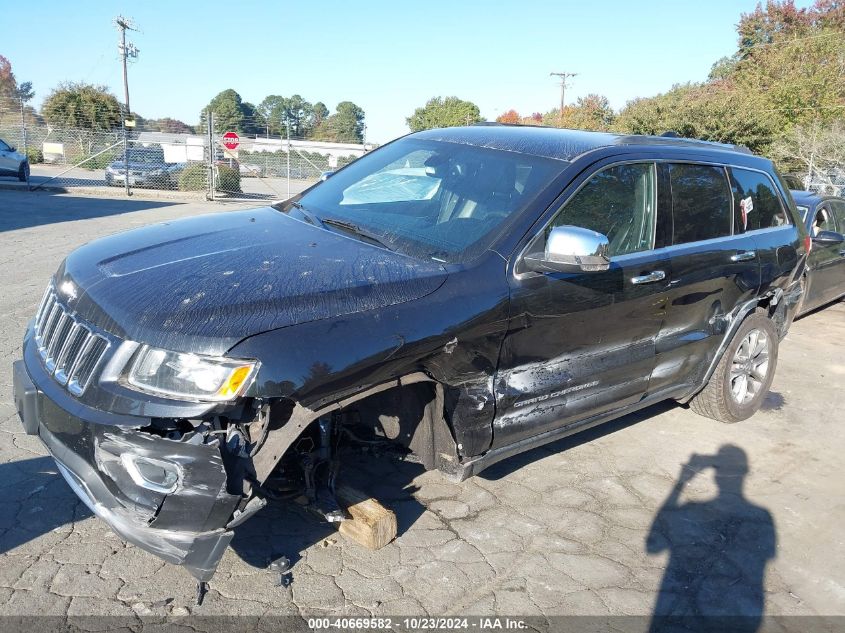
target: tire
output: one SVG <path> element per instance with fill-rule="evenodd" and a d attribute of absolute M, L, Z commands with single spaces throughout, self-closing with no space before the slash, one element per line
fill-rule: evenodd
<path fill-rule="evenodd" d="M 707 384 L 690 402 L 690 408 L 700 415 L 726 423 L 734 423 L 747 419 L 757 412 L 770 388 L 777 365 L 779 338 L 776 328 L 765 312 L 758 310 L 746 318 L 739 327 Z M 761 340 L 763 334 L 766 340 Z"/>
<path fill-rule="evenodd" d="M 26 182 L 29 176 L 30 171 L 28 162 L 24 161 L 21 165 L 18 171 L 18 178 L 20 182 Z"/>

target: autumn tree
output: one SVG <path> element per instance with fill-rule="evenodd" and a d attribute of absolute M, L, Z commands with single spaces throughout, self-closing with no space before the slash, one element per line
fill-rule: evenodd
<path fill-rule="evenodd" d="M 497 117 L 496 122 L 507 124 L 517 124 L 521 123 L 522 119 L 517 111 L 513 109 L 510 109 Z"/>
<path fill-rule="evenodd" d="M 429 100 L 423 107 L 417 108 L 411 116 L 405 119 L 409 127 L 413 132 L 436 128 L 463 126 L 479 122 L 483 120 L 477 105 L 471 102 L 462 100 L 457 97 L 452 96 L 447 98 L 435 97 Z"/>
<path fill-rule="evenodd" d="M 0 122 L 7 121 L 20 122 L 22 108 L 25 117 L 30 120 L 36 116 L 34 110 L 26 105 L 34 96 L 31 82 L 18 82 L 12 70 L 11 62 L 5 57 L 0 54 Z"/>

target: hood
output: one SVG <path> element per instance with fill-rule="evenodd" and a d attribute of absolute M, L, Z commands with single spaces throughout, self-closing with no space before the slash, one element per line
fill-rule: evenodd
<path fill-rule="evenodd" d="M 56 287 L 81 318 L 119 337 L 179 351 L 221 354 L 244 338 L 273 329 L 365 311 L 414 300 L 435 291 L 444 281 L 447 273 L 439 264 L 408 257 L 305 223 L 269 207 L 241 212 L 229 212 L 152 225 L 91 242 L 70 254 L 56 274 Z"/>

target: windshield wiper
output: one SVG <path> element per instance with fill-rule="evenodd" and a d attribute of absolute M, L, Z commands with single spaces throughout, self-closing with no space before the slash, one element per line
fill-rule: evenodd
<path fill-rule="evenodd" d="M 326 218 L 322 220 L 322 224 L 333 226 L 359 236 L 376 244 L 388 250 L 393 251 L 394 249 L 384 242 L 382 238 L 364 229 L 353 223 L 342 220 L 330 218 Z"/>

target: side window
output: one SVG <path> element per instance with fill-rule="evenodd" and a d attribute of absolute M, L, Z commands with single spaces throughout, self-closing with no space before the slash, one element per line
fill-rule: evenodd
<path fill-rule="evenodd" d="M 651 249 L 653 244 L 655 213 L 655 167 L 653 163 L 633 163 L 609 167 L 597 173 L 565 204 L 552 221 L 547 230 L 557 226 L 569 225 L 594 230 L 607 236 L 609 241 L 609 256 L 615 256 Z"/>
<path fill-rule="evenodd" d="M 830 203 L 826 203 L 821 205 L 817 208 L 811 228 L 811 235 L 815 236 L 821 231 L 837 231 L 836 221 L 830 207 Z"/>
<path fill-rule="evenodd" d="M 740 233 L 765 228 L 775 227 L 789 224 L 789 220 L 769 177 L 762 173 L 731 167 L 730 172 L 736 212 L 734 220 L 735 232 Z"/>
<path fill-rule="evenodd" d="M 732 203 L 726 175 L 723 168 L 715 166 L 679 163 L 670 165 L 670 180 L 673 215 L 673 245 L 681 244 L 732 235 L 731 225 Z"/>
<path fill-rule="evenodd" d="M 841 232 L 845 229 L 845 201 L 833 200 L 829 202 L 830 206 L 831 206 L 839 228 L 838 230 Z"/>

